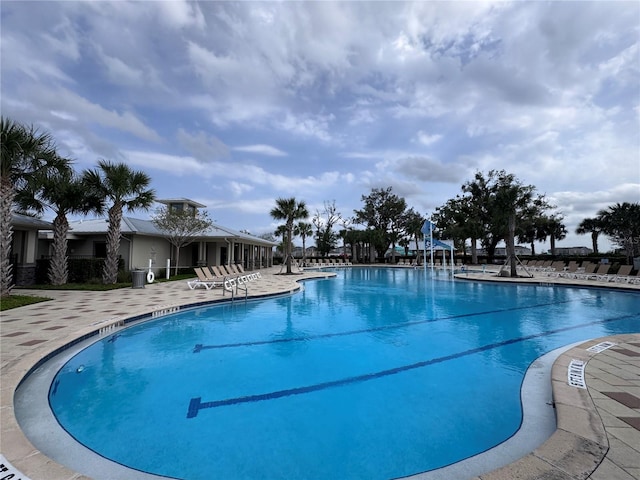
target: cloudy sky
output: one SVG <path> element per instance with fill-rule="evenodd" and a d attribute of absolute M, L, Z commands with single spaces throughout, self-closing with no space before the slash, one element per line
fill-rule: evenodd
<path fill-rule="evenodd" d="M 78 170 L 94 167 L 98 158 L 121 162 L 148 173 L 159 198 L 187 197 L 207 205 L 211 217 L 220 224 L 258 234 L 273 231 L 277 225 L 268 214 L 278 197 L 295 197 L 306 202 L 312 214 L 334 200 L 339 212 L 349 218 L 372 188 L 389 187 L 425 216 L 457 194 L 475 172 L 502 168 L 546 196 L 564 215 L 570 234 L 559 246 L 591 245 L 589 237 L 573 234 L 579 221 L 616 202 L 640 202 L 640 2 L 618 2 L 337 2 L 47 1 L 1 1 L 1 114 L 52 133 L 60 153 L 73 159 Z"/>

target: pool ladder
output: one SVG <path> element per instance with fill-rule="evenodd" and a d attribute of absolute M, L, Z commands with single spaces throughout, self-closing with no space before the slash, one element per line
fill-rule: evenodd
<path fill-rule="evenodd" d="M 223 283 L 223 296 L 227 291 L 231 293 L 232 301 L 233 302 L 238 294 L 238 290 L 244 290 L 244 298 L 246 302 L 248 295 L 248 290 L 247 283 L 244 279 L 244 277 L 230 278 L 226 277 Z"/>

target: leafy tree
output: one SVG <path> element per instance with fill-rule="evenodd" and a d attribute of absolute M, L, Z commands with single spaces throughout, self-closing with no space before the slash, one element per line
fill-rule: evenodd
<path fill-rule="evenodd" d="M 383 257 L 391 244 L 395 251 L 395 242 L 404 228 L 405 223 L 405 219 L 404 215 L 407 208 L 406 201 L 396 195 L 392 191 L 392 186 L 385 189 L 380 189 L 374 188 L 369 195 L 363 195 L 361 198 L 364 203 L 363 210 L 354 210 L 356 223 L 364 224 L 375 232 L 373 236 L 373 244 L 379 257 Z"/>
<path fill-rule="evenodd" d="M 611 240 L 615 244 L 624 249 L 629 263 L 632 263 L 634 256 L 640 255 L 640 203 L 625 203 L 618 203 L 598 212 L 597 218 L 600 223 L 602 230 Z"/>
<path fill-rule="evenodd" d="M 576 234 L 583 235 L 589 233 L 591 236 L 593 253 L 598 254 L 598 238 L 602 230 L 602 226 L 600 220 L 597 218 L 585 218 L 578 226 L 576 230 Z"/>
<path fill-rule="evenodd" d="M 197 211 L 181 210 L 171 209 L 168 205 L 158 209 L 152 220 L 153 224 L 166 235 L 168 240 L 176 248 L 175 275 L 178 275 L 179 259 L 180 249 L 192 243 L 197 237 L 202 235 L 212 227 L 213 223 L 206 211 Z"/>
<path fill-rule="evenodd" d="M 284 198 L 278 198 L 276 201 L 276 206 L 272 209 L 270 213 L 273 218 L 277 220 L 285 220 L 286 236 L 284 240 L 284 251 L 287 269 L 286 271 L 287 275 L 292 273 L 291 265 L 292 261 L 291 255 L 292 251 L 292 241 L 294 225 L 295 221 L 307 218 L 309 215 L 305 202 L 302 201 L 298 202 L 294 197 L 286 199 Z"/>
<path fill-rule="evenodd" d="M 313 228 L 312 224 L 306 222 L 298 222 L 294 228 L 294 235 L 301 237 L 302 241 L 303 258 L 302 259 L 303 265 L 306 264 L 306 238 L 310 237 L 313 233 Z"/>
<path fill-rule="evenodd" d="M 147 174 L 141 171 L 134 171 L 124 163 L 115 164 L 105 160 L 99 160 L 97 169 L 84 171 L 83 180 L 92 193 L 111 205 L 108 211 L 108 219 L 109 225 L 106 244 L 106 256 L 103 273 L 103 284 L 113 284 L 117 282 L 119 250 L 121 235 L 121 226 L 123 211 L 132 212 L 139 209 L 148 210 L 155 200 L 155 191 L 148 188 L 151 180 Z"/>
<path fill-rule="evenodd" d="M 323 213 L 317 210 L 312 220 L 312 222 L 316 229 L 316 246 L 321 255 L 325 256 L 336 246 L 338 238 L 337 233 L 333 231 L 333 226 L 341 220 L 341 214 L 338 212 L 334 201 L 330 203 L 325 201 Z"/>
<path fill-rule="evenodd" d="M 48 208 L 56 214 L 53 223 L 53 249 L 48 272 L 48 278 L 52 285 L 65 285 L 68 281 L 68 275 L 67 236 L 69 229 L 67 214 L 87 214 L 91 212 L 102 213 L 103 209 L 102 199 L 95 195 L 88 189 L 79 176 L 74 173 L 68 160 L 67 165 L 64 169 L 49 171 L 42 171 L 30 177 L 25 188 L 17 196 L 17 202 L 22 208 L 34 211 L 38 214 L 42 214 Z"/>
<path fill-rule="evenodd" d="M 55 145 L 51 136 L 47 133 L 40 132 L 33 127 L 27 127 L 4 117 L 0 117 L 0 226 L 0 286 L 0 296 L 10 295 L 13 284 L 13 277 L 11 269 L 10 255 L 13 232 L 11 213 L 17 193 L 23 189 L 30 177 L 44 171 L 52 171 L 65 168 L 66 162 L 56 154 Z"/>
<path fill-rule="evenodd" d="M 465 196 L 458 195 L 453 199 L 448 200 L 443 206 L 437 208 L 432 218 L 433 221 L 437 224 L 442 236 L 453 239 L 457 249 L 461 247 L 466 257 L 465 244 L 466 246 L 466 239 L 470 239 L 472 261 L 473 265 L 478 263 L 477 250 L 477 240 L 482 238 L 485 224 L 482 216 L 484 213 L 473 197 L 469 195 Z"/>
<path fill-rule="evenodd" d="M 518 222 L 524 219 L 529 219 L 541 216 L 543 212 L 551 208 L 542 195 L 535 195 L 535 187 L 528 185 L 523 185 L 513 174 L 509 174 L 504 171 L 490 170 L 486 176 L 480 172 L 476 173 L 473 181 L 465 183 L 462 188 L 465 193 L 471 196 L 470 203 L 472 211 L 483 225 L 484 233 L 482 240 L 483 245 L 487 250 L 489 261 L 494 258 L 496 246 L 501 240 L 505 241 L 511 276 L 517 276 L 515 258 L 515 240 Z"/>

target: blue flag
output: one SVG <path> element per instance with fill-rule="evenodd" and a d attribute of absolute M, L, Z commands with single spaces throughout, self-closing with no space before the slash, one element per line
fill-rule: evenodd
<path fill-rule="evenodd" d="M 431 221 L 427 220 L 426 219 L 422 227 L 421 232 L 425 235 L 430 234 L 435 226 Z"/>

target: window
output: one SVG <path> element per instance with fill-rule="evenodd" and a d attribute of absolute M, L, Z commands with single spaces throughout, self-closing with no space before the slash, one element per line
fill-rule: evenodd
<path fill-rule="evenodd" d="M 106 242 L 94 242 L 94 257 L 97 258 L 106 258 Z"/>

